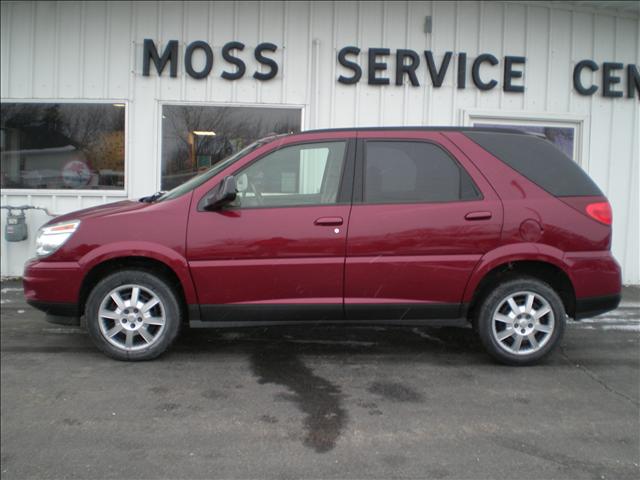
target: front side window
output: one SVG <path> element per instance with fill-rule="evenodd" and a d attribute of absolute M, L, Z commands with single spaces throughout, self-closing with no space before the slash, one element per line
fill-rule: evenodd
<path fill-rule="evenodd" d="M 125 142 L 125 104 L 41 103 L 20 103 L 8 102 L 0 104 L 0 144 L 1 166 L 0 183 L 3 188 L 28 189 L 79 189 L 124 190 Z"/>
<path fill-rule="evenodd" d="M 441 148 L 431 143 L 406 141 L 367 141 L 365 151 L 364 201 L 368 203 L 410 203 L 459 201 L 479 198 L 479 193 L 466 171 Z"/>
<path fill-rule="evenodd" d="M 293 206 L 333 204 L 337 202 L 338 192 L 345 158 L 346 142 L 341 141 L 290 146 L 282 148 L 263 157 L 235 174 L 239 194 L 234 206 L 241 208 Z"/>

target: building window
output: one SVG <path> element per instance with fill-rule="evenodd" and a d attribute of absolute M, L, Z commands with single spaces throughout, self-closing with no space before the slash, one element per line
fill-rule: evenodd
<path fill-rule="evenodd" d="M 0 126 L 1 184 L 3 188 L 27 189 L 124 190 L 125 144 L 125 104 L 79 103 L 18 103 L 8 102 L 0 104 Z"/>
<path fill-rule="evenodd" d="M 226 157 L 240 150 L 250 143 L 271 134 L 292 133 L 300 131 L 301 123 L 301 110 L 296 108 L 240 107 L 189 105 L 162 105 L 162 169 L 161 190 L 169 190 L 173 188 L 214 165 Z"/>

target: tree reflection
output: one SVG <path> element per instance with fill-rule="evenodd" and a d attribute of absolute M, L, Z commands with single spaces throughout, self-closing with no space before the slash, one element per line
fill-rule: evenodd
<path fill-rule="evenodd" d="M 202 170 L 206 169 L 258 139 L 273 133 L 283 133 L 298 132 L 300 128 L 300 109 L 274 108 L 204 106 L 182 105 L 165 105 L 163 109 L 162 166 L 162 190 L 168 190 L 184 182 Z"/>
<path fill-rule="evenodd" d="M 124 108 L 111 104 L 89 103 L 85 104 L 71 103 L 3 103 L 0 109 L 2 134 L 2 186 L 14 188 L 122 188 L 124 184 Z M 80 177 L 73 178 L 68 175 L 74 170 L 84 172 Z"/>

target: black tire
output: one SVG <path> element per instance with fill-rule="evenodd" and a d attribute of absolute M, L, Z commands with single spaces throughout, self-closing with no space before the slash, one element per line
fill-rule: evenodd
<path fill-rule="evenodd" d="M 156 358 L 168 349 L 174 341 L 178 334 L 181 322 L 181 312 L 180 303 L 174 289 L 167 280 L 149 271 L 132 269 L 122 271 L 109 275 L 98 282 L 88 297 L 85 310 L 86 325 L 90 336 L 95 345 L 107 355 L 117 360 L 136 361 L 150 360 Z M 163 328 L 157 327 L 157 333 L 152 342 L 147 347 L 141 334 L 135 337 L 138 342 L 134 350 L 128 351 L 124 345 L 120 348 L 109 341 L 101 329 L 101 323 L 110 321 L 99 317 L 100 306 L 107 298 L 113 290 L 126 285 L 136 285 L 142 287 L 142 291 L 152 292 L 160 302 L 156 308 L 160 308 L 164 318 Z M 118 335 L 126 337 L 127 332 L 123 330 Z M 146 329 L 155 328 L 152 324 Z M 123 321 L 126 325 L 129 321 Z M 116 320 L 111 321 L 117 324 Z"/>
<path fill-rule="evenodd" d="M 484 298 L 479 308 L 475 324 L 480 339 L 487 352 L 495 359 L 504 364 L 516 366 L 532 365 L 539 362 L 553 351 L 560 344 L 566 325 L 566 314 L 562 300 L 549 284 L 535 278 L 520 276 L 502 282 Z M 506 322 L 501 332 L 494 332 L 498 328 L 493 325 L 502 325 L 502 321 L 494 322 L 494 315 L 504 311 L 497 308 L 511 308 L 505 307 L 505 303 L 509 297 L 524 292 L 532 292 L 536 302 L 546 301 L 551 310 L 553 317 L 548 314 L 542 317 L 542 322 L 553 323 L 552 328 L 548 324 L 541 327 L 551 328 L 550 333 L 532 331 L 534 337 L 531 342 L 517 331 L 521 328 L 516 326 L 507 327 Z M 523 343 L 517 345 L 524 345 L 529 347 L 532 351 L 524 350 L 519 354 L 513 353 L 510 349 L 521 348 L 506 344 L 511 342 L 515 343 L 516 336 L 520 336 Z M 508 335 L 507 328 L 511 328 L 513 332 L 511 338 L 500 341 L 497 336 L 503 331 Z M 536 320 L 528 320 L 524 317 L 525 313 L 519 313 L 523 316 L 522 323 Z M 540 346 L 536 350 L 534 344 L 539 341 Z M 527 325 L 522 325 L 524 335 Z M 542 304 L 536 303 L 541 306 L 539 311 L 543 310 Z M 537 340 L 536 335 L 543 340 Z M 515 299 L 526 297 L 523 295 Z"/>

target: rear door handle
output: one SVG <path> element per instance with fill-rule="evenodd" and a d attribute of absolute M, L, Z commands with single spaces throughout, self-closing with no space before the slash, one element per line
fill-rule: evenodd
<path fill-rule="evenodd" d="M 482 220 L 489 219 L 492 217 L 492 213 L 488 211 L 476 211 L 474 212 L 470 212 L 465 215 L 465 219 L 470 221 L 477 220 Z"/>
<path fill-rule="evenodd" d="M 314 224 L 320 226 L 335 226 L 342 225 L 343 223 L 343 218 L 341 217 L 320 217 L 314 221 Z"/>

